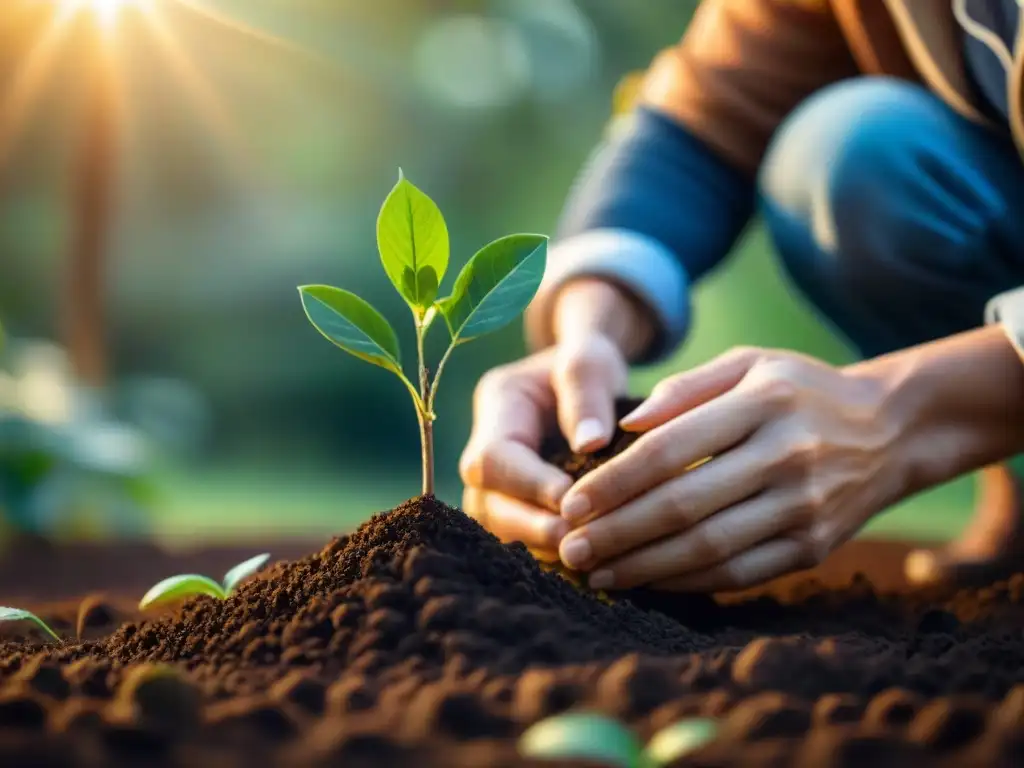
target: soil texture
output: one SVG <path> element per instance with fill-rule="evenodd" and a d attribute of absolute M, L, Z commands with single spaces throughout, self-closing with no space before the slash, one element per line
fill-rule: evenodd
<path fill-rule="evenodd" d="M 29 768 L 113 766 L 250 767 L 268 766 L 476 766 L 573 765 L 524 761 L 516 753 L 516 736 L 541 718 L 572 709 L 590 709 L 621 718 L 645 740 L 658 728 L 686 716 L 720 717 L 719 739 L 675 764 L 679 766 L 1024 766 L 1024 572 L 981 589 L 910 591 L 898 576 L 906 546 L 851 542 L 822 567 L 736 596 L 683 596 L 634 591 L 603 602 L 538 565 L 521 545 L 504 546 L 458 510 L 430 497 L 412 500 L 303 556 L 279 559 L 224 601 L 203 597 L 141 616 L 134 607 L 150 578 L 74 599 L 51 588 L 30 604 L 67 639 L 58 646 L 22 623 L 0 627 L 0 765 Z M 586 461 L 553 440 L 545 452 L 578 476 L 625 447 L 632 437 L 619 435 L 611 448 Z M 72 584 L 94 590 L 93 573 L 66 573 Z M 26 564 L 25 579 L 4 594 L 29 593 L 35 578 Z"/>

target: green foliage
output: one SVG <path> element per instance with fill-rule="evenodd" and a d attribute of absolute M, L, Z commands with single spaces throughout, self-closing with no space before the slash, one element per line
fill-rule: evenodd
<path fill-rule="evenodd" d="M 304 309 L 310 322 L 329 340 L 340 348 L 361 359 L 397 373 L 401 374 L 400 349 L 396 334 L 386 319 L 367 302 L 354 294 L 339 288 L 319 285 L 299 287 Z"/>
<path fill-rule="evenodd" d="M 432 306 L 447 268 L 449 259 L 449 235 L 443 215 L 434 201 L 407 180 L 399 169 L 399 179 L 381 207 L 377 222 L 377 241 L 381 260 L 386 273 L 399 293 L 416 313 L 422 314 Z"/>
<path fill-rule="evenodd" d="M 460 343 L 499 330 L 520 315 L 530 303 L 543 277 L 546 260 L 547 238 L 537 235 L 511 235 L 491 243 L 479 251 L 466 265 L 456 280 L 451 296 L 438 302 L 438 308 L 447 321 L 454 343 Z"/>
<path fill-rule="evenodd" d="M 27 621 L 34 623 L 56 641 L 60 643 L 61 639 L 44 621 L 34 614 L 29 611 L 10 607 L 0 607 L 0 622 Z"/>
<path fill-rule="evenodd" d="M 395 372 L 412 396 L 420 425 L 423 453 L 423 494 L 433 493 L 433 406 L 443 369 L 453 350 L 462 343 L 497 330 L 509 324 L 526 309 L 540 285 L 546 265 L 547 236 L 520 234 L 504 237 L 485 246 L 471 258 L 456 279 L 450 297 L 436 298 L 449 263 L 449 236 L 444 218 L 436 203 L 399 173 L 399 180 L 384 201 L 377 220 L 377 238 L 381 261 L 387 276 L 412 311 L 416 329 L 418 373 L 415 384 L 403 373 L 397 338 L 387 320 L 369 304 L 348 291 L 321 285 L 300 286 L 299 290 L 306 316 L 318 331 L 337 346 L 358 358 Z M 450 333 L 450 343 L 430 379 L 424 358 L 425 335 L 438 315 L 443 317 Z"/>
<path fill-rule="evenodd" d="M 139 603 L 140 611 L 152 606 L 194 596 L 205 595 L 218 599 L 226 599 L 247 578 L 258 571 L 269 559 L 269 553 L 264 553 L 249 559 L 231 568 L 219 583 L 205 576 L 194 574 L 176 575 L 160 581 L 147 592 Z"/>

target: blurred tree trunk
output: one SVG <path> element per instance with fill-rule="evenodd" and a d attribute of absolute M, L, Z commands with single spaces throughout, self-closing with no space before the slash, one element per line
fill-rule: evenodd
<path fill-rule="evenodd" d="M 118 97 L 112 55 L 101 34 L 96 34 L 92 54 L 86 57 L 86 81 L 85 112 L 71 187 L 72 222 L 62 306 L 63 338 L 74 374 L 81 385 L 101 387 L 107 383 L 109 368 L 105 320 L 105 268 L 114 221 L 118 144 Z"/>

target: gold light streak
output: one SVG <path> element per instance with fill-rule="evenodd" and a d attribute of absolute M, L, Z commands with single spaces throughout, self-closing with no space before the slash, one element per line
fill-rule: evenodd
<path fill-rule="evenodd" d="M 42 96 L 51 83 L 55 66 L 83 31 L 92 32 L 89 58 L 102 58 L 107 61 L 81 61 L 82 65 L 90 68 L 97 63 L 116 81 L 128 65 L 120 42 L 127 33 L 141 31 L 162 58 L 181 95 L 184 109 L 191 109 L 228 157 L 241 162 L 244 145 L 234 120 L 221 102 L 215 89 L 189 52 L 185 35 L 176 30 L 166 11 L 184 12 L 211 27 L 293 56 L 321 69 L 333 69 L 332 65 L 299 45 L 212 8 L 202 0 L 0 0 L 0 4 L 11 4 L 9 20 L 14 18 L 15 11 L 48 6 L 52 9 L 52 18 L 18 63 L 11 79 L 0 94 L 0 172 Z M 130 13 L 143 22 L 142 26 L 123 24 Z M 121 82 L 111 82 L 109 86 L 123 91 Z M 83 30 L 80 21 L 86 21 L 92 30 Z M 120 93 L 117 100 L 124 102 L 126 94 Z M 247 167 L 247 173 L 255 172 L 255 168 Z"/>
<path fill-rule="evenodd" d="M 76 9 L 68 5 L 61 5 L 49 27 L 30 50 L 21 65 L 15 72 L 6 96 L 0 102 L 0 167 L 2 167 L 13 144 L 42 93 L 60 51 L 73 27 Z"/>
<path fill-rule="evenodd" d="M 82 12 L 90 12 L 103 28 L 109 29 L 115 25 L 122 10 L 135 6 L 141 7 L 147 4 L 149 0 L 55 0 L 62 11 L 71 13 Z"/>
<path fill-rule="evenodd" d="M 232 159 L 237 169 L 244 174 L 251 172 L 251 159 L 246 158 L 240 151 L 245 146 L 245 141 L 218 94 L 191 58 L 179 39 L 173 33 L 157 9 L 142 18 L 167 66 L 168 71 L 184 94 L 189 98 L 198 117 L 219 141 L 221 146 Z"/>

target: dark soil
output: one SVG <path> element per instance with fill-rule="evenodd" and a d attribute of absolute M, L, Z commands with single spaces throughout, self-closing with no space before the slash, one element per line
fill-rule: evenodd
<path fill-rule="evenodd" d="M 530 723 L 573 707 L 594 709 L 626 720 L 643 737 L 682 716 L 720 716 L 721 738 L 677 764 L 695 766 L 1013 766 L 1024 762 L 1024 573 L 979 590 L 910 592 L 898 577 L 905 546 L 858 542 L 843 547 L 825 566 L 741 595 L 709 597 L 629 593 L 606 604 L 538 566 L 522 546 L 504 546 L 460 512 L 430 498 L 408 502 L 306 556 L 280 560 L 221 603 L 205 596 L 142 618 L 132 605 L 152 580 L 182 570 L 170 555 L 159 561 L 168 571 L 121 583 L 132 592 L 118 592 L 116 580 L 85 569 L 74 575 L 59 546 L 50 553 L 75 588 L 110 590 L 81 599 L 31 604 L 69 640 L 57 647 L 23 625 L 6 625 L 0 648 L 0 766 L 35 768 L 70 766 L 451 766 L 520 766 L 514 740 Z M 27 592 L 48 563 L 12 552 L 0 573 L 23 576 L 17 583 L 0 580 L 5 596 Z M 577 475 L 593 467 L 554 443 L 547 451 Z M 238 556 L 223 551 L 212 568 L 187 568 L 217 575 Z M 51 584 L 34 592 L 39 598 L 68 597 Z M 611 455 L 630 438 L 619 436 Z"/>

